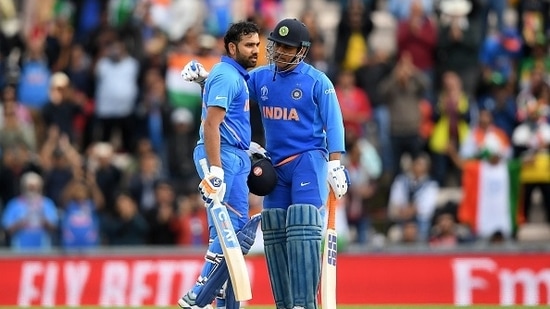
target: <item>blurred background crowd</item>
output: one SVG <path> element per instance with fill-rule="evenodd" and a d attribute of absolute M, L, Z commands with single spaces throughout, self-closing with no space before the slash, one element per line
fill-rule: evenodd
<path fill-rule="evenodd" d="M 446 248 L 483 242 L 495 244 L 536 240 L 550 242 L 550 125 L 550 57 L 547 38 L 550 30 L 550 2 L 545 0 L 183 0 L 0 0 L 0 244 L 17 250 L 57 248 L 75 250 L 118 245 L 204 246 L 208 242 L 206 213 L 197 190 L 198 178 L 191 158 L 200 119 L 200 86 L 182 81 L 180 71 L 189 60 L 197 59 L 209 70 L 223 53 L 223 34 L 232 21 L 248 19 L 260 24 L 262 44 L 278 20 L 290 16 L 300 18 L 309 28 L 312 45 L 306 62 L 325 72 L 334 84 L 345 122 L 347 152 L 344 159 L 353 183 L 338 210 L 338 230 L 345 243 L 365 247 L 374 244 L 410 244 Z M 259 111 L 253 109 L 253 140 L 263 143 Z M 261 198 L 250 195 L 251 214 L 261 210 Z M 259 65 L 268 63 L 262 48 Z"/>

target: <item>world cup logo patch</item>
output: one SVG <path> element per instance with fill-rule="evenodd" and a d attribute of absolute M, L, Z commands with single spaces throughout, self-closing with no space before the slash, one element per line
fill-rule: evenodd
<path fill-rule="evenodd" d="M 291 94 L 292 98 L 295 100 L 297 100 L 301 98 L 302 96 L 302 91 L 299 89 L 294 89 Z"/>

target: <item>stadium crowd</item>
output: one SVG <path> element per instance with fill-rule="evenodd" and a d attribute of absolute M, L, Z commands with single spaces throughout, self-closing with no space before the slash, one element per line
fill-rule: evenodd
<path fill-rule="evenodd" d="M 191 157 L 200 121 L 200 86 L 182 81 L 180 71 L 189 60 L 197 59 L 209 70 L 223 53 L 223 34 L 231 22 L 244 19 L 254 20 L 262 29 L 262 46 L 276 21 L 292 13 L 309 27 L 312 44 L 307 61 L 327 74 L 334 83 L 346 126 L 347 151 L 344 161 L 351 175 L 351 187 L 339 208 L 339 231 L 351 243 L 365 246 L 381 235 L 395 243 L 417 243 L 438 247 L 451 247 L 480 240 L 489 242 L 516 241 L 521 228 L 535 221 L 550 225 L 550 83 L 550 57 L 547 37 L 550 33 L 550 2 L 545 0 L 317 0 L 298 1 L 284 0 L 40 0 L 0 0 L 0 192 L 1 244 L 17 250 L 61 248 L 69 251 L 116 245 L 160 245 L 203 246 L 208 243 L 206 213 L 197 190 L 199 180 Z M 263 143 L 260 112 L 253 109 L 253 140 Z M 533 220 L 533 192 L 540 192 L 543 219 Z M 328 25 L 326 6 L 337 8 L 334 25 Z M 251 214 L 261 209 L 261 198 L 251 195 Z M 460 191 L 458 198 L 443 198 L 450 188 Z M 259 65 L 266 62 L 263 47 Z"/>

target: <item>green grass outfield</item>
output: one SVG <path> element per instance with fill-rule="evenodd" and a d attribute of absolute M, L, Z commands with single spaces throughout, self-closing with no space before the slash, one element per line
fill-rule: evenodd
<path fill-rule="evenodd" d="M 369 309 L 420 309 L 424 308 L 429 309 L 443 309 L 460 308 L 469 309 L 467 308 L 476 309 L 489 309 L 504 308 L 508 309 L 525 308 L 533 309 L 536 308 L 548 308 L 548 306 L 506 306 L 490 305 L 464 306 L 442 305 L 338 305 L 338 309 L 358 309 L 362 308 Z M 140 307 L 109 307 L 115 309 L 134 309 L 138 308 L 143 309 L 159 309 L 168 308 L 174 309 L 178 306 L 170 307 L 138 306 Z M 275 306 L 247 306 L 242 309 L 275 309 Z M 81 309 L 104 309 L 108 307 L 90 306 L 75 307 Z M 13 306 L 0 306 L 3 309 L 20 309 L 23 307 Z M 55 307 L 47 307 L 45 308 L 58 309 L 70 309 L 74 307 L 53 306 Z M 33 309 L 44 308 L 44 307 L 33 306 L 25 308 Z M 324 309 L 321 306 L 320 309 Z"/>

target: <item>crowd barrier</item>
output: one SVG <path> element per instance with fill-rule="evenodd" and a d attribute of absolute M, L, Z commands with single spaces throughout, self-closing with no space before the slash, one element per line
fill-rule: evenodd
<path fill-rule="evenodd" d="M 550 304 L 550 252 L 520 253 L 516 252 L 430 253 L 420 253 L 340 254 L 338 258 L 337 289 L 337 300 L 339 304 L 449 304 L 464 305 L 477 304 L 526 305 Z M 178 298 L 194 283 L 202 264 L 201 253 L 185 254 L 164 253 L 155 251 L 155 254 L 121 252 L 89 255 L 1 255 L 0 260 L 0 305 L 35 306 L 71 306 L 98 305 L 107 307 L 120 306 L 173 306 Z M 253 289 L 253 299 L 248 304 L 255 305 L 264 305 L 272 303 L 264 256 L 256 255 L 247 258 Z"/>

